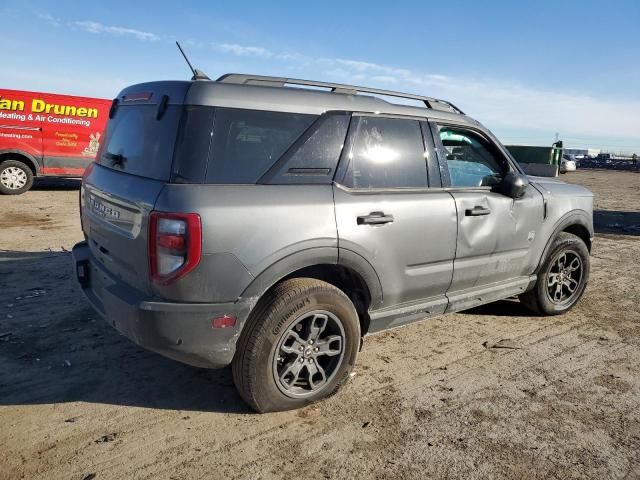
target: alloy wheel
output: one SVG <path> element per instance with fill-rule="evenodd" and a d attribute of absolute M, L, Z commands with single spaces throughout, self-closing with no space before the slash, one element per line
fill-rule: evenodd
<path fill-rule="evenodd" d="M 326 386 L 333 378 L 341 365 L 344 355 L 345 332 L 342 323 L 338 317 L 328 311 L 318 310 L 304 314 L 295 320 L 282 335 L 274 353 L 273 364 L 273 374 L 279 390 L 287 396 L 296 398 L 314 395 Z"/>
<path fill-rule="evenodd" d="M 583 265 L 582 260 L 578 253 L 572 250 L 564 250 L 553 261 L 547 275 L 547 294 L 550 300 L 555 304 L 565 304 L 571 301 L 579 291 L 583 275 Z"/>

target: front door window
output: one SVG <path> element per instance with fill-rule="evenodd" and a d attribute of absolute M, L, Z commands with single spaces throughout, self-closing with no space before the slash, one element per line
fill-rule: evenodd
<path fill-rule="evenodd" d="M 498 156 L 490 143 L 481 136 L 471 131 L 456 127 L 439 126 L 439 136 L 446 155 L 446 162 L 452 187 L 469 187 L 492 186 L 498 183 L 507 169 L 505 162 Z"/>

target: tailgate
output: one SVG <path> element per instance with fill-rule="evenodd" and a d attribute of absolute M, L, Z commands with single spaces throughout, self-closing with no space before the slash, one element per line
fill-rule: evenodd
<path fill-rule="evenodd" d="M 88 169 L 83 180 L 81 198 L 83 229 L 93 257 L 114 277 L 147 294 L 151 293 L 148 260 L 148 227 L 149 215 L 161 190 L 171 177 L 174 149 L 185 97 L 191 82 L 153 82 L 131 86 L 122 91 L 114 101 L 109 113 L 109 119 L 94 165 Z"/>
<path fill-rule="evenodd" d="M 157 198 L 164 185 L 162 181 L 124 174 L 96 165 L 85 179 L 82 194 L 83 198 L 82 221 L 83 229 L 93 256 L 99 262 L 112 274 L 129 285 L 147 294 L 151 293 L 148 268 L 148 219 Z"/>

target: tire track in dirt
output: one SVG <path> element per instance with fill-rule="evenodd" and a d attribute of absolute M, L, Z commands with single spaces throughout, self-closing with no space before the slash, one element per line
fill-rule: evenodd
<path fill-rule="evenodd" d="M 38 224 L 0 230 L 0 244 L 9 251 L 0 252 L 0 332 L 12 331 L 14 336 L 0 338 L 0 428 L 0 478 L 82 478 L 93 471 L 97 480 L 113 478 L 364 478 L 638 478 L 640 439 L 640 279 L 640 237 L 614 234 L 598 235 L 594 244 L 593 271 L 585 299 L 569 314 L 556 318 L 534 318 L 509 301 L 417 324 L 368 338 L 349 387 L 332 399 L 299 411 L 260 416 L 249 414 L 232 387 L 230 373 L 190 369 L 137 348 L 92 314 L 73 286 L 67 251 L 81 236 L 76 214 L 77 190 L 34 190 L 23 196 L 25 201 L 3 205 L 19 217 L 44 204 L 58 223 L 56 230 L 41 230 Z M 616 172 L 579 172 L 563 177 L 595 183 L 597 208 L 611 210 L 638 204 L 640 188 Z M 14 298 L 45 285 L 46 294 L 21 301 Z M 487 348 L 505 338 L 520 349 Z M 115 432 L 113 440 L 95 441 Z"/>

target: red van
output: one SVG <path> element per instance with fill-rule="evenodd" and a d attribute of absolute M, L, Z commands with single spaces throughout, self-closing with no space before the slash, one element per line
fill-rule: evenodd
<path fill-rule="evenodd" d="M 111 100 L 35 92 L 0 89 L 0 194 L 21 194 L 30 189 L 34 176 L 81 177 L 87 165 L 94 160 L 104 128 L 107 121 Z"/>

